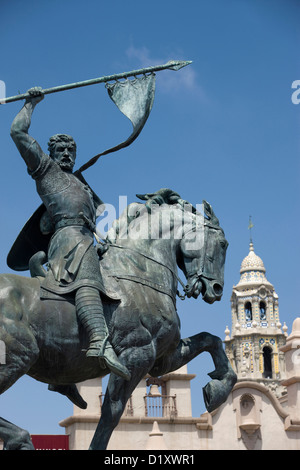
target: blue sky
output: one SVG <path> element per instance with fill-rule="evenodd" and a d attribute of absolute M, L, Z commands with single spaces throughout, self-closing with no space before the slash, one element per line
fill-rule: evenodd
<path fill-rule="evenodd" d="M 232 286 L 238 282 L 240 263 L 248 253 L 249 243 L 248 218 L 252 215 L 254 248 L 265 264 L 268 278 L 278 292 L 281 323 L 286 322 L 290 333 L 293 320 L 299 315 L 299 154 L 300 106 L 292 103 L 292 81 L 300 79 L 299 54 L 299 26 L 300 4 L 295 0 L 158 0 L 146 1 L 46 0 L 1 0 L 0 10 L 1 26 L 0 30 L 1 48 L 0 80 L 5 81 L 7 97 L 37 85 L 45 88 L 163 63 L 171 59 L 192 60 L 193 64 L 178 72 L 164 71 L 157 74 L 156 96 L 152 112 L 142 134 L 129 148 L 105 157 L 85 173 L 86 179 L 104 201 L 118 207 L 119 196 L 126 196 L 130 204 L 137 193 L 152 192 L 162 187 L 170 187 L 195 206 L 205 199 L 211 203 L 229 241 L 225 272 L 225 288 L 222 302 L 209 306 L 200 300 L 178 301 L 178 310 L 182 323 L 182 338 L 205 330 L 224 338 L 225 327 L 231 323 L 230 300 Z M 35 111 L 30 132 L 46 151 L 48 138 L 55 133 L 70 133 L 77 141 L 79 166 L 96 154 L 126 139 L 131 131 L 131 125 L 110 100 L 103 84 L 46 96 Z M 23 102 L 0 106 L 1 171 L 0 176 L 1 199 L 0 272 L 8 272 L 6 256 L 20 229 L 40 203 L 33 183 L 9 135 L 10 125 Z M 64 433 L 57 423 L 72 413 L 72 406 L 62 397 L 47 391 L 47 387 L 25 376 L 0 398 L 0 415 L 36 433 Z M 192 382 L 193 415 L 198 416 L 205 411 L 201 390 L 208 380 L 207 374 L 213 367 L 209 356 L 205 354 L 190 363 L 187 370 L 198 375 Z"/>

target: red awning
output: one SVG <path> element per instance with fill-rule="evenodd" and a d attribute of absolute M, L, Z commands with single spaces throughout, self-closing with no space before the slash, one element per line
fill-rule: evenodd
<path fill-rule="evenodd" d="M 69 436 L 67 435 L 31 435 L 32 442 L 36 450 L 69 450 Z"/>

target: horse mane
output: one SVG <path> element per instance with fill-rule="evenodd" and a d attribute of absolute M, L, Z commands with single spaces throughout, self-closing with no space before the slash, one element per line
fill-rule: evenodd
<path fill-rule="evenodd" d="M 162 188 L 154 193 L 139 194 L 135 195 L 142 200 L 146 200 L 145 206 L 150 213 L 152 204 L 161 205 L 165 204 L 169 205 L 173 205 L 178 204 L 184 211 L 189 206 L 189 211 L 197 217 L 199 216 L 203 218 L 203 217 L 213 225 L 219 226 L 219 220 L 215 215 L 211 206 L 207 201 L 203 200 L 204 215 L 200 212 L 190 203 L 186 200 L 182 199 L 180 195 L 176 192 L 170 189 L 166 188 Z"/>
<path fill-rule="evenodd" d="M 152 205 L 156 206 L 167 205 L 177 205 L 182 211 L 186 210 L 187 205 L 189 207 L 189 211 L 196 222 L 199 217 L 203 219 L 203 218 L 211 222 L 214 226 L 219 226 L 219 222 L 214 213 L 211 206 L 207 201 L 203 200 L 204 210 L 204 215 L 200 212 L 187 201 L 181 198 L 179 194 L 173 190 L 168 188 L 163 188 L 153 193 L 139 194 L 135 195 L 140 199 L 147 202 L 143 203 L 134 203 L 130 204 L 120 217 L 119 219 L 115 220 L 107 235 L 106 240 L 111 243 L 115 242 L 122 233 L 124 229 L 127 230 L 127 228 L 132 221 L 140 216 L 144 207 L 148 213 L 151 213 Z M 129 207 L 134 210 L 129 211 Z M 132 215 L 128 215 L 130 211 Z"/>
<path fill-rule="evenodd" d="M 146 201 L 145 205 L 148 211 L 151 212 L 151 205 L 154 204 L 160 205 L 164 204 L 173 205 L 178 203 L 181 205 L 188 204 L 186 200 L 185 202 L 178 193 L 170 189 L 166 188 L 162 188 L 154 193 L 139 194 L 135 195 L 140 199 Z"/>

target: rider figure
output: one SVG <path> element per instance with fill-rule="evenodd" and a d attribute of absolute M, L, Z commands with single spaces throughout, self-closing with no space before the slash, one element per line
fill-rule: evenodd
<path fill-rule="evenodd" d="M 72 172 L 76 157 L 76 145 L 72 137 L 62 134 L 54 135 L 49 141 L 49 155 L 45 154 L 39 145 L 28 133 L 34 108 L 44 97 L 41 89 L 36 87 L 29 90 L 29 95 L 23 107 L 14 120 L 11 129 L 11 136 L 27 166 L 29 173 L 36 183 L 37 192 L 42 200 L 46 209 L 40 223 L 40 229 L 43 234 L 53 233 L 48 249 L 48 270 L 42 288 L 59 295 L 75 293 L 75 301 L 77 316 L 87 333 L 89 341 L 88 357 L 97 357 L 103 367 L 107 367 L 116 374 L 129 380 L 129 373 L 126 367 L 120 363 L 109 341 L 109 335 L 103 311 L 103 307 L 100 294 L 102 285 L 99 264 L 99 260 L 94 242 L 93 233 L 95 229 L 97 207 L 101 202 L 82 178 L 78 177 Z"/>

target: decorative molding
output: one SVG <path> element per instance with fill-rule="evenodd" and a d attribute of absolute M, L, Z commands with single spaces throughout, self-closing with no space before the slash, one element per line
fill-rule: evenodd
<path fill-rule="evenodd" d="M 289 414 L 281 405 L 279 401 L 273 393 L 265 385 L 258 383 L 255 381 L 241 381 L 236 383 L 232 391 L 233 393 L 233 391 L 245 388 L 251 388 L 255 390 L 257 390 L 264 394 L 268 397 L 277 413 L 282 419 L 286 419 L 289 415 Z"/>
<path fill-rule="evenodd" d="M 172 424 L 185 424 L 196 425 L 197 429 L 206 430 L 212 430 L 212 419 L 211 414 L 206 412 L 198 418 L 188 417 L 177 417 L 172 419 Z M 65 419 L 58 424 L 62 427 L 70 426 L 76 423 L 98 423 L 101 415 L 91 414 L 77 415 L 75 414 Z M 167 417 L 142 417 L 138 416 L 134 417 L 127 416 L 129 417 L 123 417 L 120 419 L 120 423 L 137 424 L 147 424 L 151 423 L 153 424 L 155 420 L 159 423 L 164 423 L 169 424 L 171 420 Z"/>

